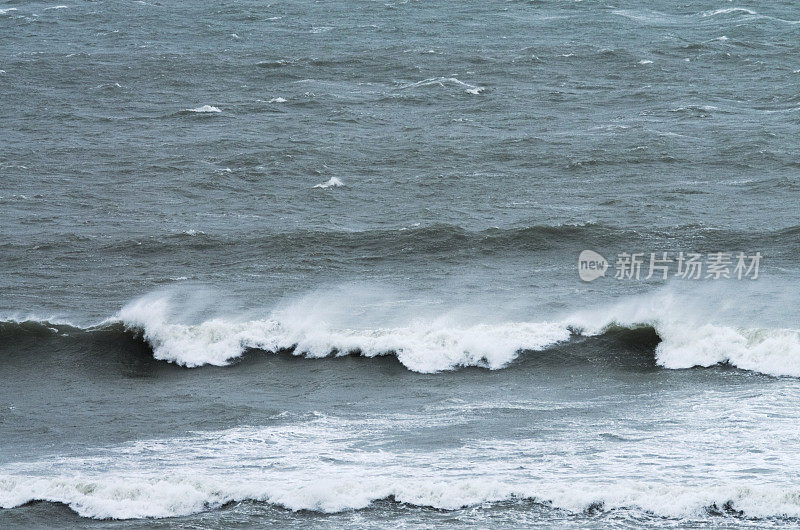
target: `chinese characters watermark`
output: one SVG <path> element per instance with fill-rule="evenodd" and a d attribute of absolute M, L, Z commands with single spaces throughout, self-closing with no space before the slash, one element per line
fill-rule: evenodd
<path fill-rule="evenodd" d="M 721 279 L 754 280 L 758 278 L 762 256 L 760 252 L 750 254 L 743 252 L 712 252 L 705 254 L 693 252 L 684 252 L 672 253 L 668 252 L 632 253 L 622 252 L 617 255 L 614 264 L 614 278 L 620 280 L 644 280 L 657 279 L 666 280 L 671 277 L 694 280 L 717 280 Z M 605 275 L 610 263 L 601 255 L 591 250 L 583 250 L 579 256 L 578 269 L 580 279 L 588 282 Z"/>

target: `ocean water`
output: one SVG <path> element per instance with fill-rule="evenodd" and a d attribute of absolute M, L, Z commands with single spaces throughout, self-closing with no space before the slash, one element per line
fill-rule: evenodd
<path fill-rule="evenodd" d="M 739 2 L 427 1 L 226 2 L 76 1 L 65 4 L 3 0 L 0 14 L 0 528 L 434 527 L 671 528 L 770 528 L 800 525 L 800 8 L 792 1 Z M 730 253 L 730 278 L 681 278 L 676 269 L 679 255 Z M 599 252 L 610 266 L 604 277 L 582 282 L 577 258 L 583 249 Z M 641 277 L 621 277 L 621 256 L 644 254 Z M 739 255 L 760 257 L 760 268 L 739 279 L 733 268 Z M 651 253 L 673 259 L 667 276 L 647 274 Z"/>

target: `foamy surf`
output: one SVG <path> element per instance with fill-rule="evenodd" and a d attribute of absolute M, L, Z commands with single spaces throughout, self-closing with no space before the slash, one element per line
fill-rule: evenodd
<path fill-rule="evenodd" d="M 681 294 L 666 289 L 647 295 L 631 298 L 598 310 L 582 311 L 568 316 L 568 321 L 585 335 L 598 335 L 615 326 L 633 328 L 643 326 L 653 326 L 661 341 L 655 348 L 655 360 L 658 365 L 670 369 L 681 369 L 726 364 L 737 368 L 775 376 L 800 377 L 800 330 L 792 328 L 735 324 L 728 322 L 728 313 L 741 311 L 739 305 L 747 303 L 746 298 L 729 297 L 721 302 L 714 302 L 719 293 L 709 292 L 705 293 Z"/>
<path fill-rule="evenodd" d="M 140 334 L 152 348 L 155 358 L 188 367 L 227 365 L 250 349 L 275 352 L 287 351 L 310 358 L 355 354 L 367 357 L 394 355 L 409 370 L 424 373 L 438 372 L 473 366 L 494 370 L 506 367 L 523 352 L 541 351 L 566 341 L 576 333 L 587 336 L 600 335 L 614 327 L 637 328 L 650 325 L 661 339 L 654 351 L 656 364 L 669 369 L 682 369 L 723 364 L 768 375 L 800 377 L 800 332 L 796 329 L 723 325 L 696 315 L 688 315 L 681 301 L 665 296 L 645 297 L 624 302 L 611 307 L 582 312 L 551 321 L 462 322 L 445 314 L 401 323 L 386 320 L 385 326 L 364 328 L 330 324 L 330 315 L 317 315 L 304 303 L 282 311 L 273 310 L 260 319 L 220 317 L 189 324 L 173 320 L 169 296 L 146 296 L 125 306 L 116 317 L 126 328 Z"/>
<path fill-rule="evenodd" d="M 800 517 L 800 490 L 790 483 L 780 482 L 767 486 L 738 479 L 721 484 L 710 478 L 687 486 L 663 476 L 648 481 L 616 479 L 612 470 L 603 482 L 583 475 L 571 476 L 559 464 L 542 461 L 536 439 L 512 443 L 464 444 L 456 451 L 395 452 L 362 446 L 365 431 L 379 439 L 399 429 L 415 429 L 469 421 L 463 410 L 452 415 L 443 409 L 416 414 L 394 414 L 354 419 L 316 413 L 301 418 L 281 416 L 286 423 L 201 432 L 178 438 L 142 440 L 118 446 L 105 447 L 92 454 L 10 464 L 0 473 L 0 507 L 10 509 L 36 500 L 62 503 L 83 517 L 102 519 L 167 518 L 217 509 L 231 502 L 252 501 L 271 504 L 290 510 L 333 513 L 370 508 L 375 501 L 390 500 L 404 505 L 442 510 L 482 507 L 498 502 L 528 500 L 550 508 L 572 512 L 626 510 L 663 517 L 706 517 L 719 514 L 741 517 Z M 652 442 L 655 452 L 669 449 Z M 614 465 L 585 461 L 588 466 Z"/>
<path fill-rule="evenodd" d="M 269 424 L 193 433 L 177 438 L 143 440 L 99 449 L 93 453 L 6 465 L 0 475 L 0 507 L 11 508 L 36 500 L 64 503 L 83 517 L 121 519 L 180 516 L 219 508 L 231 502 L 258 501 L 289 509 L 331 513 L 368 508 L 376 501 L 387 499 L 413 506 L 452 510 L 507 501 L 530 500 L 546 506 L 573 512 L 626 509 L 668 517 L 704 517 L 714 513 L 751 517 L 800 517 L 797 486 L 779 480 L 768 488 L 739 478 L 722 484 L 714 476 L 687 486 L 661 475 L 646 481 L 617 479 L 614 462 L 577 459 L 597 471 L 605 469 L 607 481 L 599 482 L 579 473 L 566 472 L 557 461 L 541 461 L 544 440 L 523 438 L 511 443 L 463 443 L 457 451 L 427 450 L 395 453 L 376 446 L 362 446 L 366 433 L 376 441 L 392 439 L 396 432 L 468 424 L 492 409 L 512 406 L 502 402 L 465 403 L 457 401 L 445 404 L 433 403 L 419 411 L 354 417 L 318 413 L 304 414 L 277 413 Z M 640 440 L 630 440 L 627 447 L 637 451 L 627 459 L 634 458 L 644 448 L 671 457 L 676 450 L 650 433 Z M 515 403 L 515 410 L 536 410 L 548 404 L 536 401 Z M 742 402 L 741 413 L 760 410 L 761 400 Z M 626 447 L 614 445 L 606 449 L 610 456 L 624 454 Z M 713 407 L 693 414 L 715 412 Z M 575 433 L 580 438 L 594 433 Z M 463 474 L 466 462 L 471 472 Z"/>
<path fill-rule="evenodd" d="M 507 323 L 495 325 L 482 324 L 461 326 L 434 320 L 424 320 L 405 326 L 370 329 L 332 328 L 322 320 L 274 314 L 265 319 L 242 321 L 218 318 L 191 325 L 169 322 L 169 300 L 162 298 L 144 298 L 125 307 L 119 314 L 119 319 L 129 329 L 139 332 L 151 346 L 155 358 L 190 367 L 206 365 L 226 365 L 249 349 L 277 352 L 290 350 L 297 355 L 314 358 L 355 353 L 368 357 L 394 354 L 405 367 L 418 372 L 429 373 L 469 366 L 480 366 L 492 369 L 501 368 L 514 360 L 521 349 L 537 350 L 568 339 L 571 332 L 561 323 Z"/>
<path fill-rule="evenodd" d="M 4 317 L 0 323 L 0 331 L 14 338 L 25 329 L 48 329 L 56 333 L 113 331 L 113 325 L 138 335 L 150 346 L 154 358 L 187 367 L 229 365 L 249 350 L 277 353 L 286 352 L 310 358 L 351 355 L 367 357 L 393 356 L 409 370 L 424 373 L 444 372 L 465 367 L 481 367 L 492 370 L 506 368 L 522 354 L 528 355 L 557 347 L 578 337 L 615 336 L 615 329 L 651 328 L 655 333 L 641 335 L 642 346 L 653 349 L 654 363 L 669 370 L 723 365 L 774 376 L 800 377 L 800 330 L 790 327 L 731 321 L 724 311 L 736 313 L 749 298 L 730 298 L 724 303 L 714 302 L 718 293 L 711 292 L 683 294 L 667 289 L 623 300 L 617 303 L 543 320 L 492 319 L 439 307 L 419 313 L 396 295 L 371 288 L 360 291 L 349 287 L 331 291 L 316 291 L 274 308 L 244 313 L 240 310 L 219 313 L 220 300 L 195 288 L 155 292 L 126 304 L 116 315 L 95 326 L 81 328 L 56 316 L 45 318 L 17 313 Z M 780 303 L 779 294 L 756 293 L 760 299 Z M 190 230 L 184 233 L 195 237 L 203 232 Z M 120 333 L 119 340 L 131 340 Z M 729 292 L 720 284 L 720 293 Z M 762 312 L 765 323 L 770 316 Z"/>
<path fill-rule="evenodd" d="M 232 502 L 252 501 L 273 504 L 289 510 L 331 513 L 365 509 L 376 501 L 388 499 L 410 506 L 450 511 L 511 501 L 529 500 L 551 508 L 578 514 L 588 511 L 628 510 L 667 518 L 706 517 L 710 515 L 729 515 L 748 518 L 800 518 L 800 489 L 753 485 L 709 487 L 656 486 L 639 482 L 611 486 L 598 483 L 508 483 L 498 479 L 431 480 L 402 478 L 323 477 L 289 484 L 267 479 L 246 481 L 199 474 L 157 478 L 153 476 L 80 476 L 52 478 L 0 475 L 0 508 L 9 509 L 34 501 L 62 503 L 82 517 L 98 519 L 133 519 L 178 517 L 216 509 Z"/>

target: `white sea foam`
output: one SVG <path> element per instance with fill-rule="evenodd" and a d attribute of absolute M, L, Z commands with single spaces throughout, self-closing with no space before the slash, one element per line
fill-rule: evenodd
<path fill-rule="evenodd" d="M 468 309 L 407 317 L 415 311 L 403 303 L 379 299 L 387 293 L 351 291 L 314 292 L 291 303 L 260 313 L 264 317 L 248 318 L 232 309 L 227 316 L 210 317 L 202 311 L 227 305 L 216 299 L 208 301 L 208 293 L 194 286 L 185 290 L 201 301 L 184 306 L 174 300 L 175 291 L 161 291 L 146 295 L 124 306 L 117 315 L 87 327 L 94 328 L 120 322 L 127 328 L 140 333 L 151 346 L 155 358 L 185 366 L 226 365 L 251 348 L 271 352 L 288 351 L 311 358 L 356 353 L 366 357 L 393 355 L 410 370 L 429 374 L 473 365 L 493 369 L 504 368 L 523 351 L 539 351 L 568 340 L 576 332 L 589 336 L 605 333 L 610 327 L 654 327 L 661 340 L 655 350 L 656 363 L 665 368 L 680 369 L 725 363 L 741 369 L 777 376 L 800 377 L 800 330 L 790 327 L 733 323 L 684 297 L 667 290 L 628 299 L 613 305 L 576 312 L 550 321 L 480 321 Z M 87 328 L 60 318 L 12 314 L 0 318 L 7 322 L 33 321 Z M 741 313 L 740 301 L 727 303 L 728 312 Z M 714 300 L 714 295 L 707 293 L 695 299 Z M 195 236 L 203 232 L 188 229 L 182 233 Z M 784 303 L 773 298 L 776 308 Z M 767 309 L 756 308 L 763 315 Z"/>
<path fill-rule="evenodd" d="M 750 15 L 756 15 L 757 13 L 751 10 L 745 8 L 737 7 L 731 8 L 724 8 L 713 10 L 706 11 L 700 14 L 704 17 L 708 17 L 725 14 L 738 13 L 742 13 Z"/>
<path fill-rule="evenodd" d="M 281 97 L 277 97 L 269 100 L 269 103 L 285 103 L 287 100 Z"/>
<path fill-rule="evenodd" d="M 656 327 L 663 341 L 656 349 L 656 358 L 658 363 L 667 368 L 688 368 L 694 366 L 709 366 L 720 363 L 728 363 L 741 369 L 756 371 L 767 374 L 800 377 L 800 334 L 797 330 L 779 329 L 736 328 L 732 327 L 708 325 L 688 329 L 662 324 Z"/>
<path fill-rule="evenodd" d="M 303 510 L 330 513 L 366 508 L 374 501 L 390 497 L 401 503 L 445 510 L 452 510 L 508 500 L 530 499 L 575 513 L 583 512 L 591 506 L 602 506 L 604 510 L 629 509 L 667 517 L 703 517 L 709 507 L 722 507 L 728 503 L 748 517 L 800 517 L 800 488 L 759 486 L 667 487 L 634 482 L 616 485 L 594 483 L 508 483 L 498 479 L 426 480 L 403 478 L 361 479 L 356 476 L 319 478 L 298 483 L 283 483 L 267 480 L 241 481 L 201 475 L 141 478 L 124 476 L 84 477 L 80 476 L 51 478 L 0 476 L 0 507 L 11 508 L 36 500 L 64 503 L 83 517 L 106 519 L 160 518 L 182 516 L 218 508 L 227 503 L 251 500 L 272 503 L 294 511 Z"/>
<path fill-rule="evenodd" d="M 412 370 L 425 373 L 449 370 L 464 366 L 482 366 L 492 369 L 501 368 L 513 360 L 521 349 L 537 350 L 569 338 L 571 332 L 561 323 L 506 323 L 494 325 L 482 324 L 463 326 L 446 322 L 442 319 L 418 321 L 404 326 L 369 329 L 336 328 L 310 314 L 301 306 L 291 309 L 272 313 L 268 318 L 244 321 L 220 318 L 214 318 L 192 325 L 170 322 L 170 298 L 154 296 L 132 302 L 120 311 L 119 318 L 128 328 L 139 330 L 152 347 L 155 358 L 190 367 L 205 365 L 224 365 L 251 348 L 274 352 L 293 348 L 295 354 L 310 357 L 323 357 L 333 354 L 343 355 L 355 351 L 366 357 L 394 354 L 403 365 Z"/>
<path fill-rule="evenodd" d="M 542 350 L 570 338 L 573 328 L 587 335 L 602 334 L 611 326 L 635 327 L 645 325 L 654 327 L 661 340 L 655 349 L 656 362 L 665 368 L 678 369 L 726 363 L 739 368 L 772 375 L 800 377 L 800 331 L 791 328 L 734 324 L 701 307 L 692 308 L 687 299 L 670 292 L 659 292 L 652 295 L 633 298 L 611 306 L 582 311 L 551 321 L 466 321 L 446 313 L 403 320 L 391 317 L 369 323 L 343 320 L 339 316 L 353 312 L 351 307 L 337 305 L 337 301 L 350 295 L 314 300 L 313 295 L 287 307 L 264 312 L 261 318 L 226 317 L 204 318 L 189 324 L 181 319 L 169 295 L 155 294 L 143 297 L 125 306 L 116 317 L 128 328 L 138 330 L 152 347 L 155 358 L 190 367 L 205 365 L 226 365 L 250 348 L 272 352 L 291 350 L 296 354 L 312 358 L 357 353 L 366 357 L 393 355 L 410 370 L 428 373 L 473 366 L 497 369 L 507 366 L 524 350 Z"/>
<path fill-rule="evenodd" d="M 325 189 L 333 187 L 342 187 L 346 184 L 337 177 L 332 177 L 324 183 L 318 184 L 312 187 L 316 188 Z"/>
<path fill-rule="evenodd" d="M 670 108 L 670 112 L 683 112 L 690 111 L 695 112 L 699 111 L 706 112 L 712 112 L 716 110 L 719 110 L 718 107 L 710 105 L 691 105 L 689 106 L 683 106 L 671 109 Z"/>
<path fill-rule="evenodd" d="M 679 295 L 667 290 L 627 300 L 601 310 L 585 311 L 568 317 L 568 321 L 588 335 L 601 333 L 611 325 L 631 327 L 646 325 L 653 326 L 662 340 L 655 349 L 656 362 L 665 368 L 680 369 L 701 366 L 705 367 L 726 363 L 741 369 L 754 371 L 771 375 L 800 377 L 800 330 L 790 328 L 758 326 L 728 323 L 726 317 L 716 315 L 712 302 L 703 303 L 697 301 L 702 297 Z M 735 304 L 730 304 L 733 311 L 742 312 Z M 709 296 L 709 300 L 715 300 L 715 296 Z"/>
<path fill-rule="evenodd" d="M 204 105 L 196 108 L 189 109 L 185 109 L 189 112 L 202 113 L 219 113 L 223 112 L 217 107 L 209 105 Z"/>
<path fill-rule="evenodd" d="M 431 86 L 438 86 L 443 87 L 449 84 L 453 85 L 453 84 L 464 88 L 465 92 L 476 95 L 479 94 L 485 90 L 485 88 L 460 81 L 460 80 L 454 77 L 436 77 L 405 85 L 399 88 L 404 89 Z"/>
<path fill-rule="evenodd" d="M 84 326 L 73 321 L 57 315 L 53 315 L 46 317 L 30 313 L 25 314 L 17 313 L 12 313 L 0 316 L 0 322 L 5 322 L 21 324 L 27 322 L 35 322 L 43 324 L 66 326 L 75 328 L 90 327 L 88 326 Z"/>
<path fill-rule="evenodd" d="M 13 11 L 17 11 L 19 9 L 15 8 L 7 8 L 3 9 L 0 9 L 0 15 L 8 13 Z"/>
<path fill-rule="evenodd" d="M 609 446 L 604 450 L 610 461 L 573 454 L 573 441 L 534 438 L 462 444 L 457 451 L 394 451 L 364 446 L 365 435 L 374 440 L 389 440 L 399 431 L 458 425 L 471 421 L 466 410 L 427 410 L 416 413 L 354 418 L 343 418 L 316 413 L 308 418 L 289 418 L 271 425 L 195 433 L 186 437 L 137 441 L 74 457 L 53 457 L 37 462 L 10 463 L 0 473 L 0 508 L 13 508 L 36 499 L 63 503 L 83 517 L 123 519 L 180 516 L 218 508 L 231 501 L 255 500 L 297 510 L 331 513 L 366 508 L 374 501 L 391 497 L 404 504 L 452 510 L 506 500 L 530 499 L 578 514 L 595 505 L 605 510 L 626 509 L 668 517 L 708 517 L 707 508 L 727 505 L 749 517 L 800 516 L 800 491 L 788 470 L 767 486 L 742 479 L 719 481 L 725 475 L 724 464 L 704 470 L 689 483 L 666 472 L 641 480 L 626 479 L 638 463 L 658 460 L 633 453 L 620 458 L 630 447 Z M 651 438 L 630 444 L 667 457 L 662 465 L 669 467 L 673 457 L 697 450 L 697 440 L 688 439 L 686 450 Z M 689 464 L 699 467 L 717 461 L 716 453 L 698 453 Z M 571 456 L 571 467 L 545 455 L 563 450 Z M 786 421 L 781 436 L 791 436 L 792 421 Z M 740 456 L 745 447 L 728 448 Z M 598 472 L 605 478 L 599 481 L 593 474 Z M 795 462 L 789 453 L 787 466 Z"/>

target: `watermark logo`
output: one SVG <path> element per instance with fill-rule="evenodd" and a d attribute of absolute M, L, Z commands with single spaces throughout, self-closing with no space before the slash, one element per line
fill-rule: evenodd
<path fill-rule="evenodd" d="M 614 278 L 618 280 L 649 280 L 653 278 L 666 280 L 670 277 L 693 280 L 717 280 L 721 279 L 754 280 L 758 278 L 762 256 L 760 252 L 750 254 L 743 252 L 734 253 L 728 252 L 713 252 L 706 254 L 691 252 L 671 253 L 667 252 L 633 253 L 623 252 L 616 255 Z M 591 250 L 583 250 L 579 256 L 578 272 L 581 280 L 588 282 L 603 276 L 610 265 L 603 256 Z"/>
<path fill-rule="evenodd" d="M 604 275 L 609 266 L 608 261 L 600 254 L 591 250 L 585 250 L 580 253 L 578 260 L 578 271 L 581 280 L 588 282 L 592 281 Z"/>

